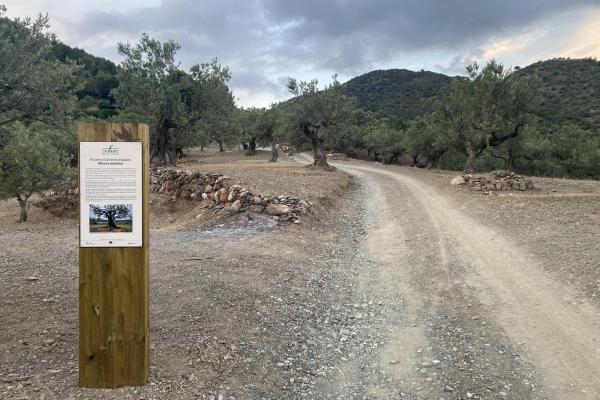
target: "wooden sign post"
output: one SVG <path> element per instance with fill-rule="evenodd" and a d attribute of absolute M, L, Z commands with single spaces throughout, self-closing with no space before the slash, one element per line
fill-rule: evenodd
<path fill-rule="evenodd" d="M 108 388 L 145 385 L 149 375 L 149 131 L 147 124 L 127 123 L 78 123 L 79 156 L 80 236 L 79 265 L 79 326 L 80 330 L 79 365 L 79 383 L 80 387 Z"/>

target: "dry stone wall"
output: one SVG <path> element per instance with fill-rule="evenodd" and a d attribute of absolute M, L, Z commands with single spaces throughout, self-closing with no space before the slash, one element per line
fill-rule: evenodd
<path fill-rule="evenodd" d="M 518 175 L 510 171 L 499 170 L 486 174 L 466 174 L 454 178 L 451 182 L 452 185 L 464 185 L 475 191 L 508 191 L 512 190 L 525 191 L 535 189 L 531 179 L 524 176 Z"/>
<path fill-rule="evenodd" d="M 151 192 L 165 195 L 174 200 L 179 199 L 202 201 L 209 201 L 219 208 L 226 207 L 233 212 L 242 212 L 246 211 L 269 214 L 278 221 L 285 221 L 298 222 L 300 218 L 310 212 L 313 205 L 311 202 L 303 200 L 295 196 L 282 195 L 276 196 L 267 196 L 252 192 L 238 185 L 231 184 L 231 177 L 220 174 L 186 171 L 169 168 L 159 168 L 151 170 Z"/>

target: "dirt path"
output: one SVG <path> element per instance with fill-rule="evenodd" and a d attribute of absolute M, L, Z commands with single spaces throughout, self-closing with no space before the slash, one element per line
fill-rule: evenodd
<path fill-rule="evenodd" d="M 525 249 L 466 215 L 425 183 L 400 173 L 364 163 L 344 163 L 337 166 L 357 177 L 368 189 L 367 201 L 375 224 L 368 241 L 369 255 L 379 276 L 376 281 L 365 282 L 363 290 L 380 292 L 389 296 L 399 293 L 404 307 L 379 328 L 389 332 L 389 343 L 380 350 L 380 358 L 389 375 L 402 382 L 407 382 L 417 398 L 467 398 L 517 398 L 598 399 L 600 393 L 600 316 L 592 305 L 563 301 L 576 296 L 572 289 L 552 279 Z M 379 388 L 373 387 L 374 394 L 384 386 L 379 381 Z M 344 376 L 351 379 L 351 371 Z"/>

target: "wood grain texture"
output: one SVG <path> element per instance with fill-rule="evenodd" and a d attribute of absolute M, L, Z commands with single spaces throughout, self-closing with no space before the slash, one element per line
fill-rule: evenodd
<path fill-rule="evenodd" d="M 79 383 L 80 387 L 111 388 L 125 386 L 140 386 L 145 384 L 149 375 L 149 198 L 149 129 L 146 124 L 128 123 L 78 123 L 78 141 L 84 141 L 141 141 L 143 150 L 143 166 L 142 170 L 143 184 L 143 247 L 135 248 L 79 248 L 79 319 L 80 323 L 79 370 Z"/>

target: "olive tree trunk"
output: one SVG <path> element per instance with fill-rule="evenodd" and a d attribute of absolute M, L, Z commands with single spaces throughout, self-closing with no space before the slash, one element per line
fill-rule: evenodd
<path fill-rule="evenodd" d="M 465 164 L 464 169 L 467 173 L 475 173 L 475 163 L 480 153 L 474 144 L 467 141 L 465 144 L 465 148 L 467 157 Z"/>
<path fill-rule="evenodd" d="M 107 227 L 110 229 L 117 229 L 118 227 L 115 222 L 114 219 L 114 218 L 111 214 L 107 214 L 108 224 L 107 222 Z"/>
<path fill-rule="evenodd" d="M 278 159 L 278 152 L 276 144 L 275 143 L 273 139 L 271 142 L 271 162 L 276 162 Z"/>
<path fill-rule="evenodd" d="M 20 208 L 20 213 L 19 222 L 27 222 L 28 218 L 28 212 L 29 204 L 28 199 L 30 196 L 30 194 L 21 195 L 21 194 L 17 192 L 16 195 Z"/>
<path fill-rule="evenodd" d="M 246 155 L 248 156 L 252 156 L 256 154 L 256 139 L 255 137 L 251 137 L 249 143 L 248 142 L 248 147 L 246 151 Z"/>
<path fill-rule="evenodd" d="M 151 164 L 157 166 L 176 166 L 177 158 L 177 152 L 170 141 L 169 129 L 164 126 L 159 126 L 157 129 L 156 141 L 152 150 L 151 157 Z"/>
<path fill-rule="evenodd" d="M 323 147 L 323 139 L 315 138 L 311 138 L 313 149 L 314 160 L 313 164 L 314 166 L 327 167 L 329 166 L 327 159 L 326 154 Z"/>

